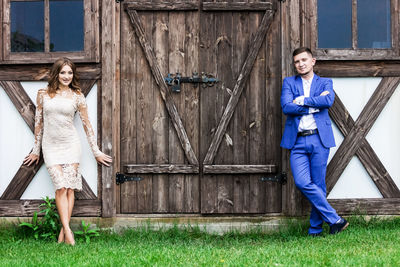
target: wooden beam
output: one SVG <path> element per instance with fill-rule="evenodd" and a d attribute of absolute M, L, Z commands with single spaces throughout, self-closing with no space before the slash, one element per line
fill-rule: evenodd
<path fill-rule="evenodd" d="M 142 164 L 128 164 L 124 165 L 124 173 L 131 174 L 137 174 L 141 173 L 145 174 L 152 173 L 162 174 L 169 173 L 184 173 L 188 174 L 199 173 L 199 167 L 196 165 L 190 165 L 168 164 L 146 164 L 148 165 Z"/>
<path fill-rule="evenodd" d="M 175 129 L 181 144 L 189 163 L 192 165 L 198 165 L 198 161 L 196 156 L 193 150 L 189 140 L 185 129 L 181 120 L 168 88 L 161 73 L 159 64 L 158 63 L 153 50 L 145 35 L 141 22 L 138 15 L 136 11 L 132 10 L 128 10 L 129 16 L 134 29 L 151 69 L 154 78 L 159 88 L 167 109 L 170 117 Z"/>
<path fill-rule="evenodd" d="M 208 174 L 228 174 L 253 173 L 268 174 L 272 173 L 276 173 L 278 170 L 278 166 L 274 165 L 203 165 L 203 173 Z"/>
<path fill-rule="evenodd" d="M 318 75 L 329 77 L 372 77 L 393 77 L 400 76 L 400 68 L 398 67 L 400 63 L 399 61 L 370 61 L 372 60 L 364 61 L 331 61 L 317 60 L 317 64 L 315 66 L 315 71 Z"/>
<path fill-rule="evenodd" d="M 0 80 L 7 81 L 15 80 L 22 81 L 47 81 L 49 77 L 48 75 L 51 65 L 47 64 L 21 65 L 0 65 Z M 81 81 L 89 79 L 90 80 L 96 80 L 100 78 L 101 64 L 80 64 L 76 64 L 77 68 L 77 72 L 79 76 Z"/>
<path fill-rule="evenodd" d="M 34 131 L 34 126 L 35 122 L 34 119 L 35 109 L 35 105 L 25 91 L 20 82 L 16 81 L 0 81 L 0 85 L 4 90 L 10 99 L 21 116 L 27 124 L 33 133 Z"/>
<path fill-rule="evenodd" d="M 31 217 L 35 211 L 39 211 L 39 205 L 45 202 L 42 200 L 0 200 L 0 217 Z M 97 217 L 101 215 L 101 200 L 76 200 L 72 214 L 72 216 L 92 216 Z"/>
<path fill-rule="evenodd" d="M 84 80 L 80 81 L 80 84 L 82 92 L 84 94 L 85 98 L 89 93 L 93 87 L 97 82 L 97 80 Z"/>
<path fill-rule="evenodd" d="M 379 190 L 384 198 L 393 198 L 400 197 L 400 191 L 396 185 L 388 172 L 368 142 L 364 137 L 361 141 L 359 148 L 356 152 L 356 154 Z M 348 134 L 354 126 L 355 123 L 339 97 L 336 94 L 334 105 L 330 108 L 329 113 L 331 117 L 334 121 L 337 126 L 344 136 L 347 136 Z"/>
<path fill-rule="evenodd" d="M 156 2 L 146 1 L 142 1 L 138 2 L 130 2 L 124 3 L 124 7 L 128 12 L 128 10 L 133 11 L 133 10 L 140 11 L 194 11 L 198 10 L 198 4 L 197 2 L 189 1 L 165 1 L 157 3 Z"/>
<path fill-rule="evenodd" d="M 364 199 L 328 199 L 328 201 L 336 211 L 342 215 L 353 215 L 358 213 L 372 215 L 400 215 L 400 198 L 390 198 L 392 199 L 380 198 L 376 199 L 372 198 L 366 198 Z"/>
<path fill-rule="evenodd" d="M 249 48 L 249 53 L 246 59 L 243 64 L 241 71 L 234 87 L 233 92 L 225 109 L 222 117 L 213 138 L 208 151 L 205 157 L 204 162 L 205 165 L 211 165 L 213 162 L 227 127 L 232 117 L 233 113 L 248 79 L 256 58 L 267 33 L 270 24 L 273 18 L 274 12 L 269 10 L 265 12 L 265 13 L 262 21 L 253 39 Z"/>
<path fill-rule="evenodd" d="M 116 64 L 116 58 L 115 43 L 115 15 L 116 1 L 101 0 L 101 4 L 101 52 L 102 50 L 101 60 L 104 64 L 102 66 L 101 73 L 102 81 L 100 86 L 101 88 L 101 140 L 102 140 L 101 147 L 103 152 L 109 155 L 113 155 L 114 152 L 112 147 L 113 141 L 112 131 L 113 127 L 113 119 L 111 115 L 113 112 L 113 91 L 115 86 Z M 113 168 L 102 166 L 101 172 L 102 180 L 102 217 L 112 217 L 116 214 L 115 197 L 115 182 L 113 178 L 114 172 Z"/>
<path fill-rule="evenodd" d="M 273 8 L 273 4 L 270 0 L 270 2 L 259 2 L 255 3 L 243 2 L 203 2 L 203 6 L 202 10 L 205 11 L 261 11 L 272 10 Z"/>
<path fill-rule="evenodd" d="M 361 141 L 366 136 L 379 115 L 385 106 L 400 82 L 400 77 L 386 77 L 388 78 L 383 78 L 368 102 L 362 111 L 354 126 L 345 138 L 330 162 L 327 168 L 327 177 L 326 184 L 328 193 L 332 190 L 337 181 L 352 158 L 352 157 L 360 147 Z"/>

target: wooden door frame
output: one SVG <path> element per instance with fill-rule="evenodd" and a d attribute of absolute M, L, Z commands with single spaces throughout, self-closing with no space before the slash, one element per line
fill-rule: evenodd
<path fill-rule="evenodd" d="M 166 164 L 162 165 L 154 164 L 129 164 L 124 166 L 124 173 L 178 173 L 182 172 L 187 173 L 199 173 L 199 163 L 192 149 L 184 128 L 171 96 L 169 89 L 164 80 L 152 48 L 145 35 L 142 24 L 136 11 L 195 11 L 200 9 L 204 11 L 265 11 L 262 21 L 251 43 L 249 50 L 250 51 L 245 60 L 228 103 L 226 107 L 203 163 L 203 172 L 209 174 L 232 173 L 247 173 L 251 174 L 260 173 L 276 173 L 279 168 L 275 165 L 212 165 L 221 142 L 246 83 L 249 77 L 256 58 L 258 54 L 274 16 L 276 9 L 272 1 L 268 2 L 250 3 L 245 2 L 233 3 L 221 2 L 217 3 L 211 2 L 201 2 L 195 3 L 191 1 L 163 1 L 162 3 L 146 2 L 142 1 L 140 2 L 127 2 L 123 3 L 123 8 L 128 14 L 132 25 L 147 60 L 154 78 L 160 90 L 162 98 L 166 106 L 168 112 L 190 165 L 186 165 Z M 113 127 L 117 127 L 117 123 L 113 123 Z M 120 123 L 118 119 L 118 127 Z M 122 169 L 120 165 L 118 169 Z"/>

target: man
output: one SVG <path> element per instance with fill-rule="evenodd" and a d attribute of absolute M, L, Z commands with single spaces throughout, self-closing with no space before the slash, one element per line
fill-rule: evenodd
<path fill-rule="evenodd" d="M 331 122 L 328 114 L 328 110 L 334 102 L 334 93 L 331 79 L 319 77 L 313 71 L 316 60 L 313 56 L 311 50 L 306 47 L 300 47 L 293 52 L 293 61 L 298 75 L 285 78 L 283 83 L 281 97 L 281 105 L 283 112 L 287 117 L 283 136 L 281 146 L 290 150 L 290 163 L 295 183 L 298 188 L 310 202 L 312 206 L 310 218 L 310 227 L 308 233 L 312 236 L 319 236 L 322 232 L 322 226 L 324 221 L 330 225 L 330 234 L 336 234 L 343 230 L 348 226 L 348 222 L 344 219 L 338 216 L 335 210 L 331 207 L 326 198 L 326 188 L 325 179 L 327 162 L 330 148 L 335 146 Z"/>

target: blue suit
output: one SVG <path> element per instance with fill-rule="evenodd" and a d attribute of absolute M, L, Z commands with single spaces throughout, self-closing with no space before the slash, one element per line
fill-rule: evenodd
<path fill-rule="evenodd" d="M 325 180 L 327 161 L 329 154 L 329 148 L 335 146 L 334 138 L 331 123 L 328 112 L 328 108 L 333 104 L 335 96 L 332 85 L 332 80 L 327 78 L 322 78 L 314 74 L 310 90 L 310 97 L 305 97 L 303 107 L 292 102 L 299 96 L 304 96 L 303 84 L 300 76 L 293 76 L 284 79 L 281 94 L 281 106 L 284 114 L 287 115 L 281 146 L 290 150 L 290 163 L 295 183 L 299 190 L 305 195 L 312 205 L 312 209 L 310 217 L 310 225 L 309 234 L 315 234 L 322 232 L 322 225 L 324 221 L 331 225 L 337 222 L 340 218 L 335 211 L 330 205 L 326 199 L 326 187 Z M 312 114 L 317 126 L 317 134 L 306 136 L 298 136 L 298 129 L 301 117 L 308 114 L 310 107 L 318 109 L 320 111 Z M 321 97 L 323 91 L 327 91 L 330 93 Z"/>

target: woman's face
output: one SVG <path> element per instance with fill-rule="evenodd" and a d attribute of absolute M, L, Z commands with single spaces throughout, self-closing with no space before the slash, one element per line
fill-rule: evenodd
<path fill-rule="evenodd" d="M 73 72 L 70 66 L 68 65 L 64 65 L 60 71 L 58 76 L 58 80 L 60 84 L 61 85 L 66 86 L 70 86 L 68 85 L 72 82 L 73 76 Z"/>

